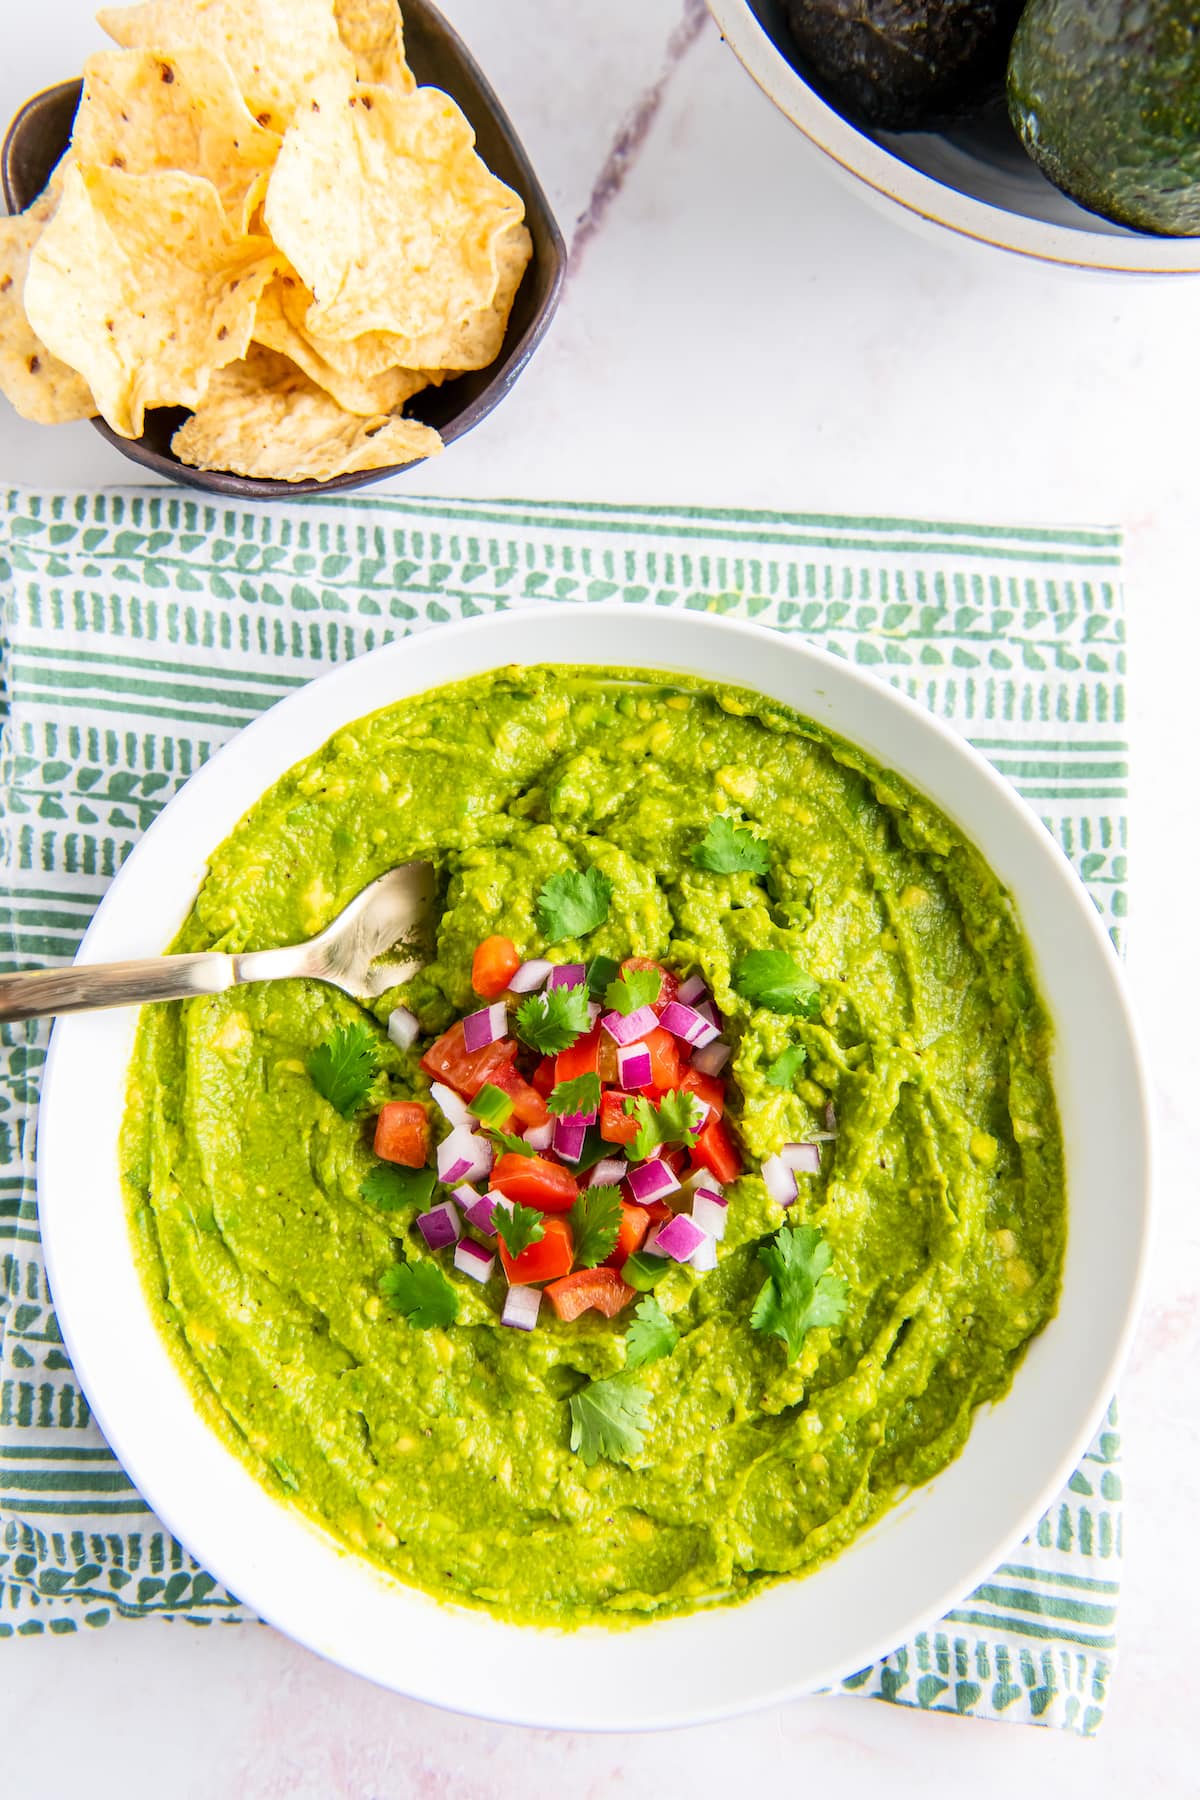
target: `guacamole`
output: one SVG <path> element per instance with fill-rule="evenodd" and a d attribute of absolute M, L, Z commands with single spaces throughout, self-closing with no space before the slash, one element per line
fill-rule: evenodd
<path fill-rule="evenodd" d="M 979 854 L 932 805 L 848 744 L 761 695 L 640 671 L 516 667 L 407 700 L 348 727 L 266 793 L 218 850 L 175 948 L 240 950 L 291 943 L 317 932 L 374 876 L 412 857 L 433 860 L 443 894 L 434 960 L 367 1013 L 338 991 L 299 980 L 144 1010 L 129 1079 L 122 1154 L 131 1224 L 147 1291 L 202 1410 L 264 1482 L 406 1583 L 525 1622 L 566 1625 L 678 1613 L 743 1596 L 838 1553 L 907 1486 L 930 1478 L 961 1450 L 977 1404 L 1003 1396 L 1029 1340 L 1055 1312 L 1066 1229 L 1062 1146 L 1050 1073 L 1050 1034 L 1013 904 Z M 316 1090 L 306 1060 L 342 1026 L 365 1018 L 380 1047 L 376 1101 L 427 1096 L 419 1059 L 430 1038 L 473 1009 L 471 954 L 489 934 L 504 933 L 526 958 L 545 954 L 535 899 L 551 875 L 596 868 L 612 884 L 608 917 L 585 937 L 553 945 L 553 960 L 644 956 L 707 981 L 731 1044 L 728 1111 L 748 1172 L 727 1188 L 728 1222 L 715 1270 L 672 1264 L 653 1291 L 680 1335 L 674 1349 L 636 1371 L 650 1399 L 643 1448 L 626 1462 L 571 1453 L 569 1401 L 586 1383 L 623 1370 L 630 1313 L 560 1322 L 545 1305 L 532 1333 L 502 1327 L 503 1274 L 481 1287 L 440 1262 L 459 1294 L 456 1322 L 422 1329 L 389 1305 L 381 1280 L 398 1262 L 431 1258 L 409 1211 L 379 1211 L 360 1191 L 375 1162 L 368 1115 L 344 1118 Z M 809 1330 L 796 1358 L 750 1318 L 765 1275 L 759 1252 L 785 1220 L 819 1227 L 847 1296 L 841 1323 Z M 783 1014 L 739 996 L 730 971 L 754 949 L 784 950 L 820 984 L 814 1017 Z M 718 812 L 756 831 L 770 846 L 770 871 L 712 872 L 692 857 Z M 787 1215 L 768 1196 L 758 1166 L 782 1144 L 836 1131 Z M 423 1036 L 404 1052 L 388 1042 L 386 1018 L 401 1003 L 418 1015 Z"/>

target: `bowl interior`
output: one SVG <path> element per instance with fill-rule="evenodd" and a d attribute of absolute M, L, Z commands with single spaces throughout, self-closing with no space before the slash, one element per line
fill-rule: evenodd
<path fill-rule="evenodd" d="M 946 727 L 867 674 L 794 638 L 722 619 L 654 613 L 639 621 L 638 666 L 678 670 L 767 692 L 848 737 L 931 796 L 980 845 L 1019 905 L 1057 1031 L 1055 1071 L 1067 1157 L 1071 1218 L 1060 1314 L 1033 1344 L 1004 1403 L 978 1414 L 963 1455 L 830 1564 L 737 1606 L 613 1633 L 522 1630 L 404 1589 L 337 1547 L 263 1489 L 202 1420 L 148 1312 L 128 1245 L 115 1149 L 134 1014 L 112 1012 L 61 1019 L 53 1034 L 39 1127 L 39 1210 L 51 1281 L 69 1353 L 98 1421 L 138 1488 L 199 1559 L 264 1618 L 341 1664 L 407 1694 L 486 1716 L 543 1726 L 620 1729 L 697 1722 L 808 1691 L 864 1666 L 946 1611 L 992 1570 L 1066 1482 L 1105 1408 L 1135 1314 L 1146 1250 L 1149 1154 L 1144 1076 L 1114 957 L 1091 902 L 1041 824 L 997 774 Z M 390 644 L 340 668 L 278 704 L 209 762 L 163 811 L 119 873 L 82 946 L 82 962 L 122 959 L 168 941 L 192 902 L 208 853 L 266 787 L 348 721 L 414 693 L 512 662 L 630 663 L 627 608 L 565 606 L 502 614 Z"/>
<path fill-rule="evenodd" d="M 407 413 L 438 429 L 447 445 L 462 436 L 491 412 L 514 383 L 546 331 L 555 310 L 565 270 L 566 248 L 548 201 L 513 126 L 486 78 L 456 33 L 428 0 L 406 0 L 404 11 L 406 53 L 419 83 L 442 88 L 457 101 L 475 129 L 479 152 L 490 168 L 523 198 L 534 253 L 515 300 L 499 357 L 484 370 L 468 372 L 414 397 Z M 188 415 L 185 409 L 161 408 L 147 413 L 144 434 L 137 440 L 123 439 L 100 418 L 93 421 L 99 433 L 130 459 L 168 479 L 243 498 L 289 497 L 357 488 L 416 467 L 416 463 L 342 475 L 328 481 L 271 481 L 192 469 L 180 463 L 170 448 L 172 435 Z M 0 176 L 8 209 L 20 212 L 38 197 L 68 142 L 83 83 L 77 80 L 60 84 L 31 99 L 12 121 L 0 157 Z"/>

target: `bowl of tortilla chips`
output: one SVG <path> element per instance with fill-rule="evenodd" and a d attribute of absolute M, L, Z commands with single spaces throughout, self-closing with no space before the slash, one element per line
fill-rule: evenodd
<path fill-rule="evenodd" d="M 0 220 L 0 388 L 23 416 L 44 424 L 86 418 L 126 456 L 167 479 L 250 498 L 343 490 L 381 479 L 436 453 L 488 415 L 516 380 L 548 327 L 563 279 L 566 250 L 545 196 L 507 115 L 463 44 L 426 0 L 350 0 L 149 0 L 98 15 L 117 47 L 89 58 L 82 78 L 31 99 L 9 127 L 0 170 L 11 217 Z"/>

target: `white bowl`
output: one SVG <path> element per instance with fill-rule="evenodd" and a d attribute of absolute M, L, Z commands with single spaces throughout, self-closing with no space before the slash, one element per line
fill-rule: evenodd
<path fill-rule="evenodd" d="M 565 606 L 502 614 L 394 643 L 343 666 L 280 702 L 195 774 L 148 831 L 110 888 L 81 947 L 81 963 L 135 957 L 166 945 L 189 909 L 213 849 L 261 792 L 348 721 L 429 688 L 509 663 L 572 662 L 680 670 L 765 692 L 846 736 L 932 797 L 980 847 L 1016 897 L 1057 1032 L 1055 1071 L 1067 1158 L 1070 1223 L 1060 1314 L 1033 1344 L 1004 1403 L 979 1414 L 963 1455 L 830 1564 L 736 1606 L 611 1633 L 591 1628 L 571 1634 L 512 1626 L 407 1589 L 343 1549 L 266 1491 L 202 1421 L 153 1321 L 133 1262 L 118 1180 L 117 1136 L 136 1015 L 131 1010 L 64 1018 L 53 1032 L 39 1130 L 39 1207 L 50 1278 L 69 1352 L 101 1428 L 142 1494 L 193 1554 L 261 1616 L 331 1660 L 406 1694 L 500 1720 L 555 1727 L 625 1729 L 698 1722 L 815 1689 L 862 1667 L 950 1608 L 998 1563 L 1069 1478 L 1109 1399 L 1134 1320 L 1148 1233 L 1149 1153 L 1145 1077 L 1117 963 L 1092 903 L 1042 825 L 994 770 L 944 725 L 874 678 L 800 640 L 724 619 L 624 608 Z"/>
<path fill-rule="evenodd" d="M 918 227 L 947 228 L 975 241 L 1057 264 L 1128 275 L 1194 274 L 1200 272 L 1200 237 L 1158 237 L 1125 229 L 1078 206 L 1048 182 L 1003 124 L 968 126 L 950 133 L 871 133 L 848 122 L 797 72 L 780 46 L 791 41 L 777 0 L 707 0 L 708 7 L 727 42 L 766 96 L 864 192 Z"/>

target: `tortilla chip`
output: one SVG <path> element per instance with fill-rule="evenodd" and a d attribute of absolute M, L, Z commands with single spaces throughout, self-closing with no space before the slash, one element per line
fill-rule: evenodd
<path fill-rule="evenodd" d="M 52 355 L 30 325 L 24 309 L 24 291 L 30 254 L 55 210 L 65 172 L 61 163 L 45 193 L 24 213 L 0 220 L 0 389 L 23 418 L 42 424 L 64 423 L 92 417 L 97 409 L 90 390 L 78 372 Z"/>
<path fill-rule="evenodd" d="M 175 51 L 130 50 L 99 53 L 85 63 L 83 96 L 75 121 L 72 143 L 76 158 L 82 164 L 121 169 L 135 175 L 174 168 L 212 181 L 232 222 L 243 232 L 265 192 L 266 181 L 281 146 L 281 135 L 258 125 L 247 110 L 226 59 L 207 48 L 195 45 Z"/>
<path fill-rule="evenodd" d="M 357 75 L 360 82 L 393 86 L 405 92 L 411 92 L 417 85 L 405 59 L 402 17 L 396 0 L 334 0 L 334 11 L 339 37 L 354 58 Z"/>
<path fill-rule="evenodd" d="M 101 27 L 122 47 L 173 51 L 197 44 L 226 57 L 251 113 L 261 126 L 284 132 L 309 88 L 333 71 L 349 82 L 355 78 L 354 60 L 339 38 L 331 0 L 144 0 L 144 4 L 103 10 L 97 16 Z"/>
<path fill-rule="evenodd" d="M 289 283 L 299 291 L 301 318 L 311 303 L 311 296 L 295 275 L 286 274 L 277 278 L 265 291 L 259 303 L 252 339 L 286 356 L 335 399 L 345 411 L 370 417 L 399 410 L 408 399 L 431 383 L 426 373 L 399 367 L 388 368 L 369 378 L 362 378 L 352 366 L 334 367 L 322 356 L 301 325 L 294 324 L 285 309 L 284 298 Z"/>
<path fill-rule="evenodd" d="M 254 478 L 290 481 L 331 479 L 341 474 L 405 464 L 440 452 L 443 443 L 436 431 L 416 421 L 385 415 L 368 418 L 346 412 L 287 358 L 255 344 L 245 359 L 214 374 L 207 395 L 192 417 L 173 435 L 172 448 L 181 461 L 196 468 L 227 471 Z"/>
<path fill-rule="evenodd" d="M 123 437 L 141 436 L 147 406 L 196 405 L 204 394 L 211 371 L 245 354 L 259 296 L 279 264 L 269 239 L 241 235 L 229 225 L 215 187 L 203 178 L 169 171 L 143 175 L 74 166 L 66 174 L 60 205 L 31 254 L 24 295 L 30 323 L 52 352 L 83 374 L 105 419 Z"/>
<path fill-rule="evenodd" d="M 316 298 L 307 318 L 309 332 L 345 341 L 377 329 L 414 341 L 448 334 L 467 317 L 492 305 L 498 287 L 497 244 L 503 233 L 524 215 L 521 198 L 496 178 L 476 154 L 472 129 L 453 99 L 430 87 L 405 95 L 384 86 L 361 86 L 349 91 L 335 78 L 321 83 L 287 132 L 270 182 L 264 212 L 267 229 Z"/>

